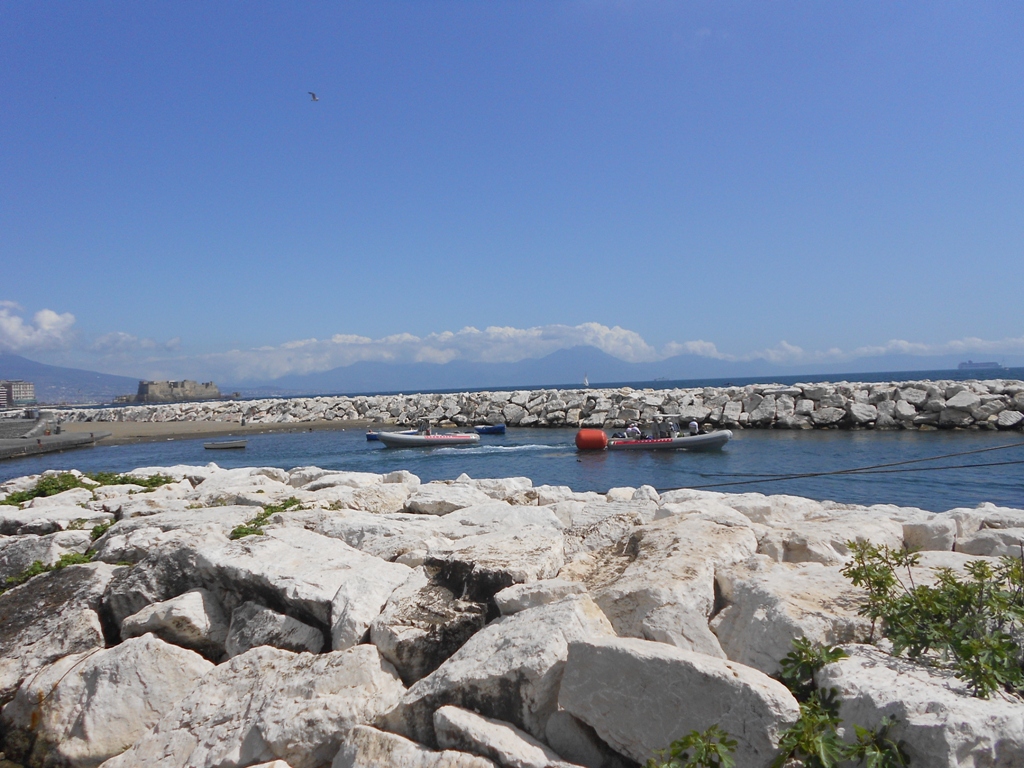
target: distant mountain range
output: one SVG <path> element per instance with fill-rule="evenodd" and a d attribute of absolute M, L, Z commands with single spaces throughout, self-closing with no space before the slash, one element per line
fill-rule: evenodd
<path fill-rule="evenodd" d="M 37 401 L 49 404 L 111 402 L 117 395 L 134 394 L 138 391 L 139 379 L 84 370 L 47 365 L 13 354 L 0 352 L 0 380 L 9 379 L 30 381 L 35 385 Z"/>
<path fill-rule="evenodd" d="M 582 387 L 585 376 L 592 387 L 603 384 L 646 383 L 656 386 L 659 381 L 713 381 L 741 383 L 755 379 L 759 381 L 836 378 L 848 378 L 876 372 L 938 372 L 955 370 L 962 357 L 893 355 L 866 358 L 834 364 L 796 367 L 781 366 L 762 359 L 745 362 L 733 362 L 686 354 L 653 363 L 628 363 L 592 347 L 583 346 L 554 352 L 546 357 L 509 363 L 479 363 L 455 361 L 445 364 L 420 363 L 404 364 L 362 362 L 317 373 L 285 376 L 268 382 L 218 383 L 222 392 L 239 391 L 244 397 L 270 397 L 303 394 L 349 394 L 443 390 L 557 387 Z M 41 364 L 17 355 L 0 353 L 0 377 L 34 381 L 40 402 L 57 403 L 111 402 L 116 395 L 136 393 L 140 379 Z M 1005 366 L 1024 366 L 1024 356 L 996 358 Z M 970 372 L 975 378 L 984 372 Z"/>

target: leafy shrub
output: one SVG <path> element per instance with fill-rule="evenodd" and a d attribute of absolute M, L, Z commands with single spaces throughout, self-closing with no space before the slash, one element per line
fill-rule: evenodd
<path fill-rule="evenodd" d="M 112 526 L 114 521 L 109 520 L 94 526 L 91 530 L 91 537 L 93 541 L 97 540 Z"/>
<path fill-rule="evenodd" d="M 854 725 L 858 742 L 851 744 L 844 743 L 838 732 L 840 721 L 836 689 L 824 690 L 816 686 L 813 675 L 824 666 L 848 656 L 842 649 L 814 644 L 805 638 L 793 640 L 793 649 L 781 662 L 780 681 L 788 687 L 800 704 L 800 715 L 796 723 L 782 734 L 779 743 L 779 752 L 771 768 L 781 768 L 794 758 L 799 759 L 804 768 L 834 768 L 844 761 L 854 760 L 868 768 L 902 768 L 910 764 L 901 745 L 888 737 L 889 732 L 896 719 L 884 719 L 879 729 L 875 731 Z"/>
<path fill-rule="evenodd" d="M 247 522 L 234 528 L 229 535 L 229 539 L 236 540 L 247 536 L 263 534 L 263 528 L 274 514 L 281 513 L 302 503 L 295 497 L 291 497 L 278 504 L 268 505 Z"/>
<path fill-rule="evenodd" d="M 894 656 L 905 652 L 910 659 L 935 663 L 946 660 L 956 675 L 968 683 L 974 695 L 983 698 L 1000 689 L 1019 693 L 1024 692 L 1024 671 L 1020 639 L 1024 634 L 1024 558 L 1003 557 L 995 568 L 988 561 L 976 561 L 966 564 L 967 577 L 960 577 L 949 568 L 937 569 L 935 586 L 914 585 L 912 569 L 920 560 L 916 553 L 896 551 L 866 543 L 849 542 L 853 558 L 841 571 L 856 585 L 866 589 L 867 597 L 860 612 L 876 623 L 881 620 L 884 632 L 892 643 Z"/>
<path fill-rule="evenodd" d="M 695 730 L 671 743 L 669 748 L 658 753 L 662 763 L 650 758 L 645 768 L 734 768 L 735 762 L 731 755 L 735 750 L 737 742 L 729 737 L 727 733 L 717 725 L 712 725 L 702 733 Z"/>

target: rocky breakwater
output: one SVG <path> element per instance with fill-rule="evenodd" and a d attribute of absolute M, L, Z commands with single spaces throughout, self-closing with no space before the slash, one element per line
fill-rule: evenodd
<path fill-rule="evenodd" d="M 577 427 L 622 428 L 631 421 L 649 422 L 662 417 L 729 429 L 746 428 L 806 429 L 821 428 L 928 429 L 945 428 L 1024 429 L 1024 382 L 1017 380 L 982 381 L 912 381 L 877 383 L 827 383 L 784 385 L 771 384 L 691 389 L 630 389 L 527 390 L 438 394 L 323 397 L 158 405 L 97 409 L 67 409 L 54 412 L 58 421 L 133 422 L 216 421 L 274 425 L 320 421 L 368 421 L 383 424 L 414 425 L 425 419 L 437 424 L 459 426 L 502 423 L 522 427 Z"/>
<path fill-rule="evenodd" d="M 913 577 L 925 584 L 943 567 L 958 571 L 1001 554 L 1013 554 L 1024 537 L 1024 511 L 987 505 L 935 514 L 911 508 L 841 505 L 796 497 L 622 488 L 599 494 L 533 484 L 528 478 L 470 479 L 424 484 L 405 470 L 382 475 L 306 467 L 225 469 L 212 465 L 137 469 L 133 478 L 163 476 L 154 490 L 127 477 L 104 487 L 80 477 L 82 486 L 0 510 L 0 679 L 0 752 L 22 766 L 343 768 L 398 765 L 424 768 L 635 767 L 681 735 L 717 724 L 737 741 L 737 766 L 768 768 L 782 734 L 799 716 L 798 702 L 774 676 L 795 638 L 845 646 L 849 656 L 821 670 L 838 693 L 842 714 L 871 729 L 895 713 L 897 736 L 917 767 L 1020 765 L 1024 755 L 1024 701 L 1009 695 L 979 701 L 943 670 L 894 658 L 868 641 L 872 624 L 857 611 L 864 593 L 840 573 L 854 540 L 923 550 Z M 32 493 L 40 477 L 24 477 L 0 485 L 0 499 Z"/>

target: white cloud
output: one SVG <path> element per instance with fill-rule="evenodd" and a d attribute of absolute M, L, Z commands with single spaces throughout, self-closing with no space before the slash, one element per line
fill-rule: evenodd
<path fill-rule="evenodd" d="M 125 332 L 112 332 L 99 337 L 90 345 L 90 350 L 104 356 L 129 356 L 141 352 L 153 353 L 178 351 L 181 345 L 180 338 L 176 337 L 165 342 L 160 342 L 147 338 L 141 338 Z"/>
<path fill-rule="evenodd" d="M 73 336 L 72 327 L 75 322 L 75 316 L 69 313 L 59 314 L 49 309 L 42 309 L 35 313 L 32 322 L 27 322 L 19 315 L 25 310 L 13 301 L 0 301 L 0 350 L 12 352 L 52 349 L 64 346 L 69 343 Z"/>

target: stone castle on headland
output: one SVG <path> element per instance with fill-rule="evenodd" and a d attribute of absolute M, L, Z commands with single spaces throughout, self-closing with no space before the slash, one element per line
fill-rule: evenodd
<path fill-rule="evenodd" d="M 221 398 L 221 394 L 216 384 L 212 382 L 199 383 L 191 380 L 181 381 L 140 381 L 137 393 L 133 402 L 142 403 L 160 403 L 217 399 Z"/>

